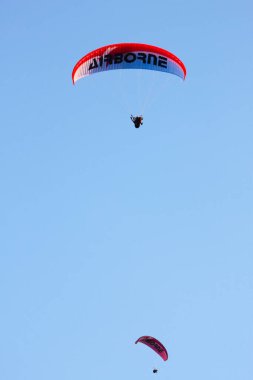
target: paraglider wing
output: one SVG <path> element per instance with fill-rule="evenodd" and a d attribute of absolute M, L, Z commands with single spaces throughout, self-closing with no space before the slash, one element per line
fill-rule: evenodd
<path fill-rule="evenodd" d="M 160 343 L 157 339 L 150 336 L 143 336 L 139 338 L 135 343 L 136 344 L 139 342 L 144 344 L 151 348 L 152 349 L 165 361 L 168 359 L 168 354 L 166 349 L 161 342 Z"/>
<path fill-rule="evenodd" d="M 166 50 L 159 47 L 140 43 L 119 43 L 105 46 L 92 51 L 79 60 L 72 71 L 72 77 L 73 85 L 78 80 L 86 76 L 105 71 L 120 69 L 137 69 L 154 70 L 163 72 L 173 74 L 185 79 L 186 75 L 186 69 L 182 61 L 173 54 Z"/>

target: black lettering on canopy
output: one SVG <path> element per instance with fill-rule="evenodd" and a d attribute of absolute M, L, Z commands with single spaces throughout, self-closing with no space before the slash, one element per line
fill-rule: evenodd
<path fill-rule="evenodd" d="M 90 64 L 88 70 L 92 70 L 93 69 L 98 68 L 98 64 L 96 58 L 94 58 L 92 62 Z"/>
<path fill-rule="evenodd" d="M 103 56 L 100 56 L 99 59 L 99 66 L 102 67 L 103 63 Z"/>
<path fill-rule="evenodd" d="M 104 58 L 104 62 L 106 62 L 106 66 L 113 63 L 112 61 L 113 59 L 112 55 L 105 55 Z"/>
<path fill-rule="evenodd" d="M 148 54 L 148 64 L 158 65 L 157 64 L 157 56 L 153 54 Z M 153 64 L 151 61 L 153 58 Z"/>
<path fill-rule="evenodd" d="M 114 60 L 114 64 L 118 64 L 122 63 L 123 59 L 123 56 L 120 52 L 119 54 L 115 54 L 113 58 Z"/>
<path fill-rule="evenodd" d="M 146 340 L 151 346 L 155 346 L 154 347 L 157 351 L 161 353 L 162 352 L 164 351 L 162 347 L 161 347 L 152 339 L 148 339 Z"/>
<path fill-rule="evenodd" d="M 167 58 L 162 56 L 159 56 L 158 62 L 158 66 L 165 68 L 167 68 Z"/>
<path fill-rule="evenodd" d="M 137 59 L 138 59 L 142 61 L 144 65 L 145 63 L 146 65 L 146 57 L 147 57 L 146 53 L 144 53 L 140 52 L 139 54 L 138 52 Z"/>
<path fill-rule="evenodd" d="M 124 57 L 125 62 L 130 63 L 134 62 L 136 59 L 136 54 L 134 53 L 127 53 Z"/>

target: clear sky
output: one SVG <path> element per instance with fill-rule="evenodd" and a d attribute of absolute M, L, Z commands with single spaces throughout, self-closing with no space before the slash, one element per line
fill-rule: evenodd
<path fill-rule="evenodd" d="M 131 0 L 127 2 L 109 1 L 32 1 L 2 0 L 0 4 L 1 61 L 0 188 L 0 380 L 149 380 L 215 380 L 253 380 L 253 156 L 252 152 L 253 130 L 253 43 L 253 6 L 251 0 L 234 1 L 162 0 L 155 2 Z M 152 73 L 120 72 L 98 74 L 72 85 L 71 72 L 77 60 L 93 49 L 113 42 L 141 42 L 160 46 L 179 56 L 188 69 L 186 82 L 170 75 L 156 72 L 154 83 Z M 166 345 L 170 358 L 166 364 L 144 345 L 133 345 L 140 335 L 154 335 Z M 137 113 L 147 96 L 148 104 L 143 112 L 145 124 L 137 131 L 130 122 L 130 113 Z M 153 365 L 159 368 L 157 376 L 152 373 Z"/>

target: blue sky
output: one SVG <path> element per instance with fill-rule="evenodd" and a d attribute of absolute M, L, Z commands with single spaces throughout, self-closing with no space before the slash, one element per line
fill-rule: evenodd
<path fill-rule="evenodd" d="M 157 365 L 159 380 L 204 379 L 252 380 L 253 372 L 253 257 L 253 225 L 252 124 L 253 7 L 250 1 L 162 1 L 158 3 L 142 1 L 115 2 L 51 1 L 2 1 L 0 7 L 1 57 L 0 189 L 0 300 L 0 378 L 4 380 L 98 379 L 125 380 L 154 379 L 152 368 Z M 158 73 L 103 73 L 82 80 L 73 86 L 71 80 L 72 69 L 78 59 L 91 50 L 106 44 L 125 41 L 147 43 L 160 46 L 179 56 L 188 69 L 186 82 L 172 76 Z M 140 335 L 154 335 L 166 345 L 170 358 L 165 364 L 148 348 L 133 343 Z M 136 131 L 128 116 L 139 111 L 150 87 L 153 91 L 146 104 L 143 127 Z"/>

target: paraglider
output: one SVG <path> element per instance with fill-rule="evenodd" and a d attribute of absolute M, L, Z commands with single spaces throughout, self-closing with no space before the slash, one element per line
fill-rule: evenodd
<path fill-rule="evenodd" d="M 74 84 L 80 79 L 97 73 L 121 69 L 136 69 L 157 71 L 176 75 L 184 80 L 186 77 L 186 68 L 182 61 L 176 56 L 170 52 L 164 49 L 159 47 L 141 43 L 117 43 L 104 46 L 90 52 L 78 61 L 74 67 L 72 73 L 72 80 Z M 133 117 L 131 115 L 131 119 L 135 125 L 136 129 L 142 125 L 143 117 L 139 116 Z"/>
<path fill-rule="evenodd" d="M 135 343 L 135 344 L 139 343 L 139 342 L 144 344 L 151 348 L 152 349 L 165 361 L 168 359 L 168 354 L 166 349 L 163 344 L 156 339 L 156 338 L 149 336 L 141 336 Z"/>
<path fill-rule="evenodd" d="M 130 117 L 135 126 L 135 128 L 139 128 L 141 124 L 142 126 L 143 124 L 143 116 L 138 116 L 134 117 L 132 114 L 131 117 Z"/>
<path fill-rule="evenodd" d="M 150 336 L 141 336 L 135 343 L 135 344 L 139 343 L 139 342 L 144 344 L 151 348 L 152 349 L 165 361 L 168 359 L 168 354 L 166 349 L 162 343 L 155 338 Z M 154 367 L 153 372 L 154 374 L 158 373 L 158 369 Z"/>
<path fill-rule="evenodd" d="M 74 85 L 77 80 L 93 74 L 111 70 L 122 69 L 138 69 L 153 70 L 176 75 L 183 79 L 186 77 L 186 69 L 182 61 L 173 54 L 166 50 L 155 46 L 139 43 L 118 43 L 101 47 L 87 54 L 77 62 L 72 72 L 72 80 Z"/>

